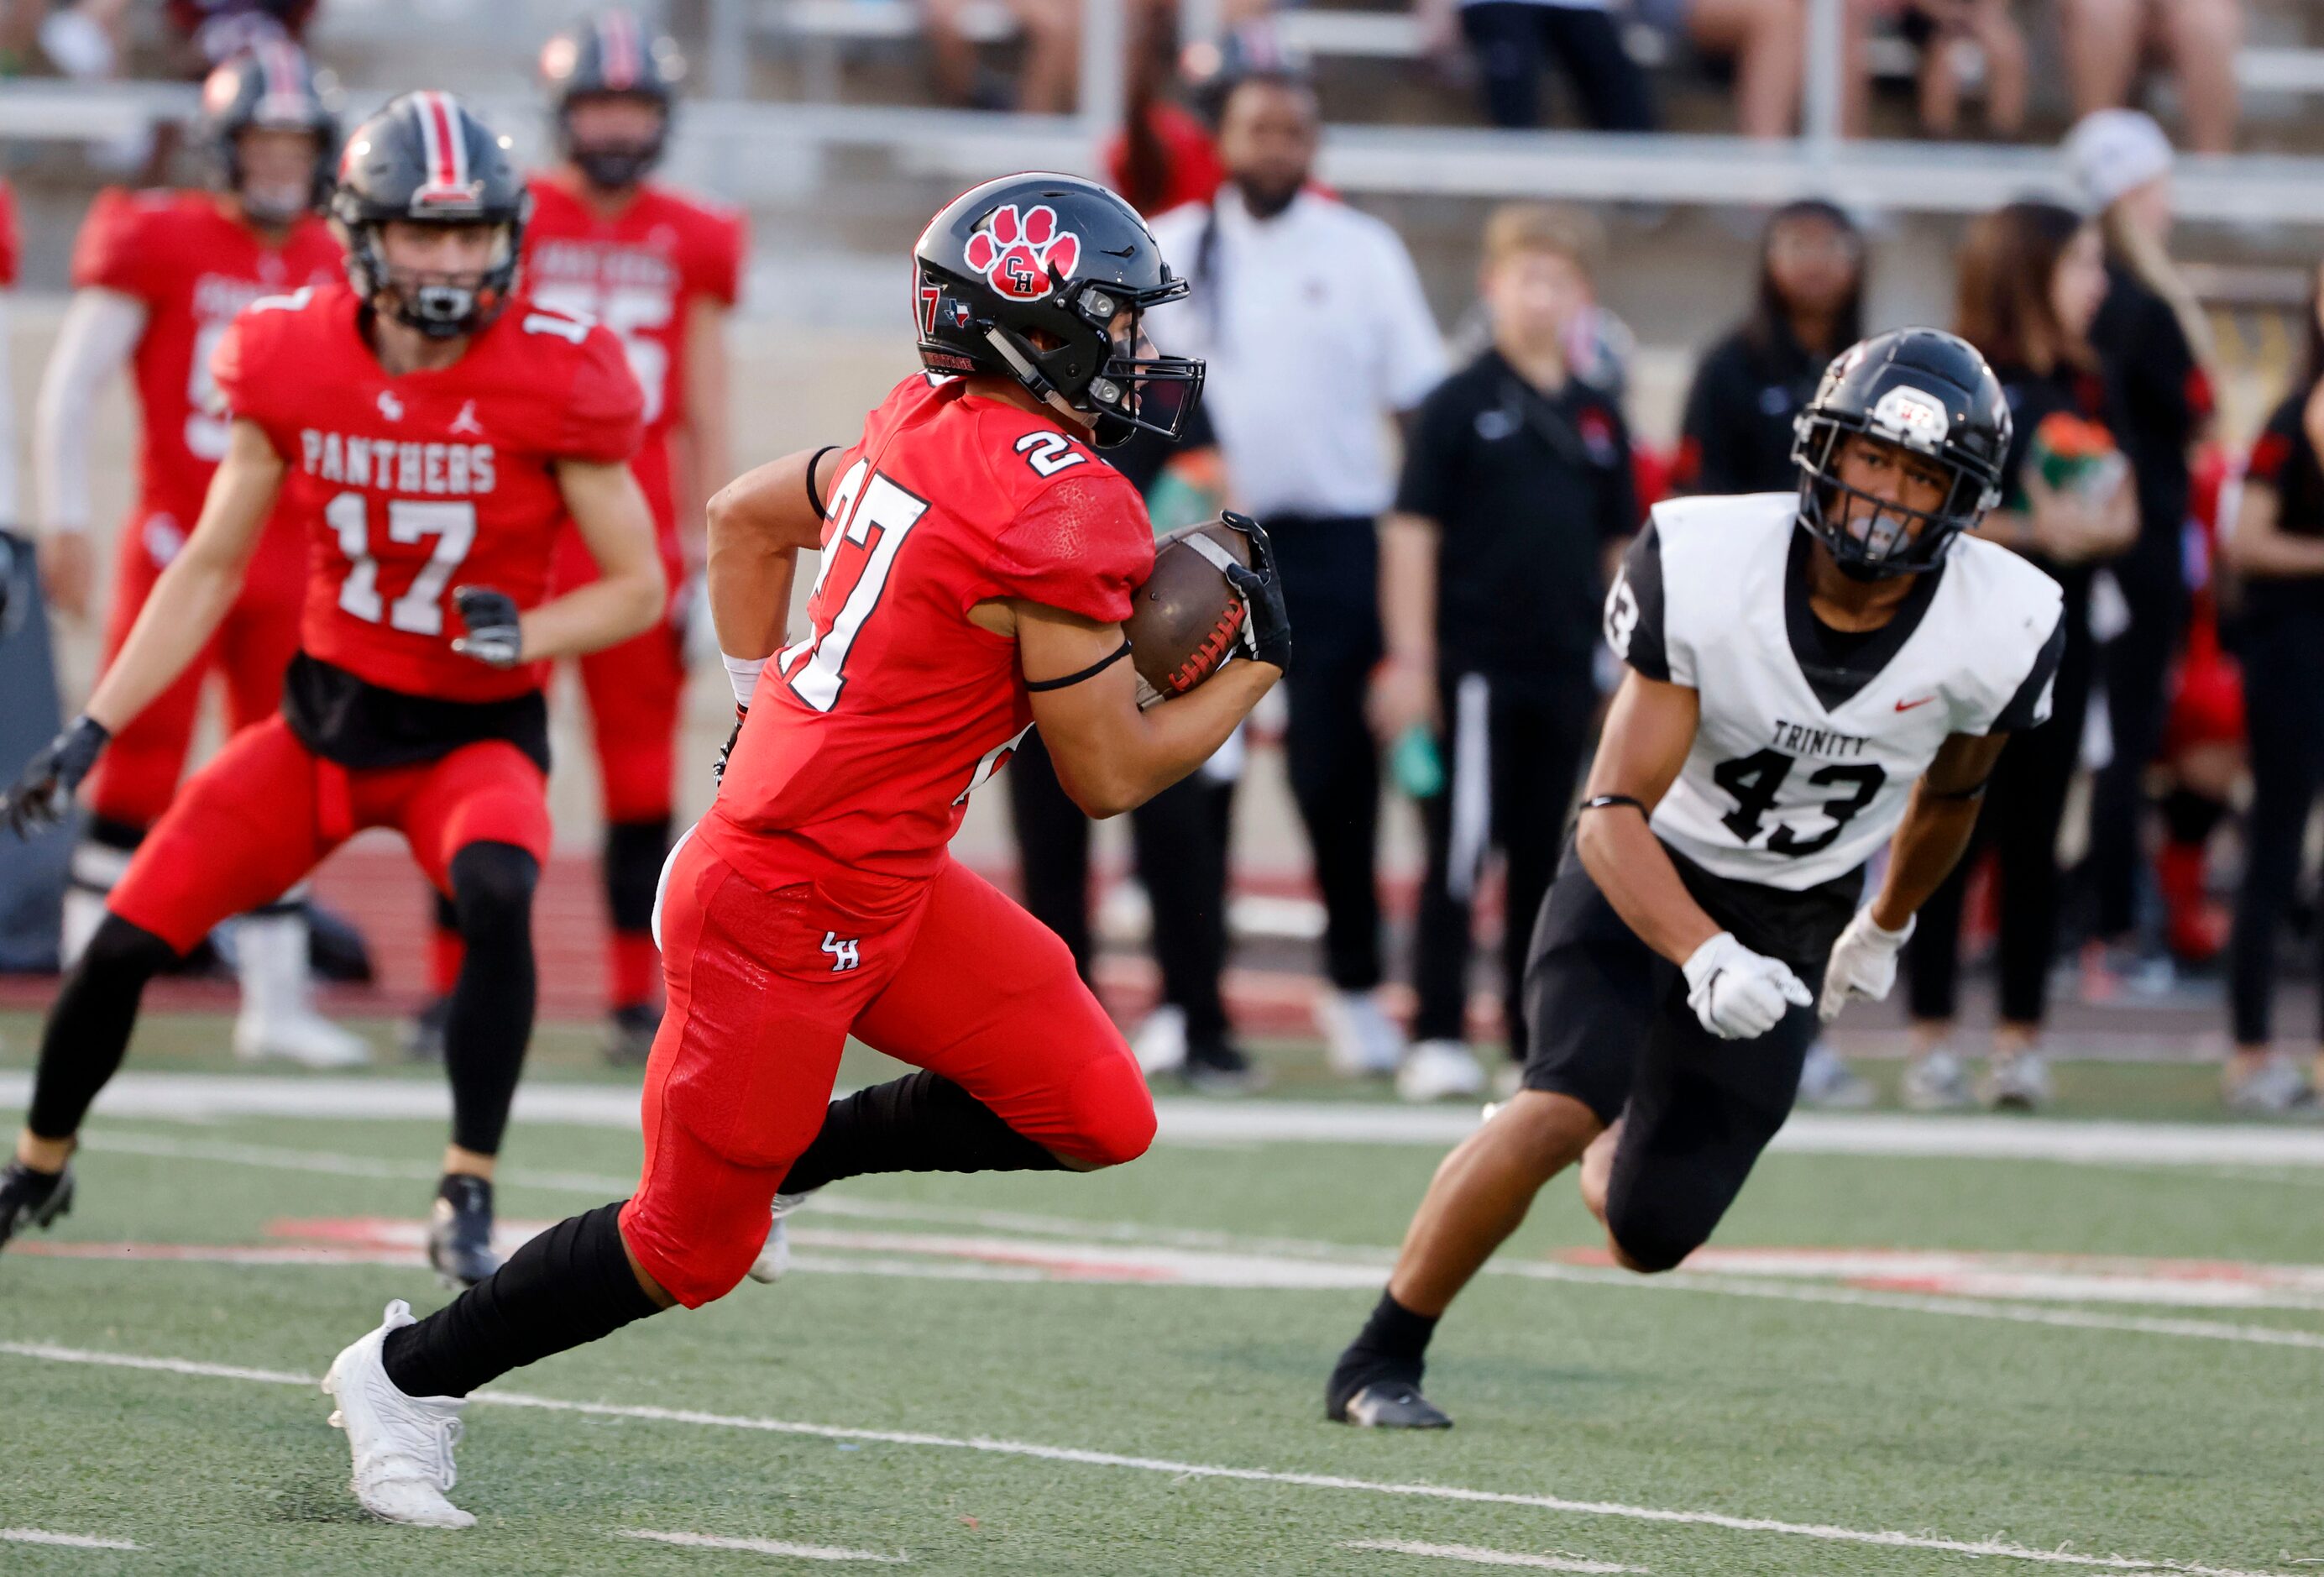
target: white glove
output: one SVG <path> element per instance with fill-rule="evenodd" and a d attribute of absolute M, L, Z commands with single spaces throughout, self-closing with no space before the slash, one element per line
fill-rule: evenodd
<path fill-rule="evenodd" d="M 1856 912 L 1836 942 L 1830 955 L 1818 1008 L 1820 1020 L 1831 1023 L 1849 1000 L 1885 1001 L 1894 985 L 1900 950 L 1914 933 L 1914 919 L 1909 918 L 1904 927 L 1891 932 L 1874 921 L 1868 906 Z"/>
<path fill-rule="evenodd" d="M 1784 1018 L 1791 1005 L 1810 1006 L 1814 999 L 1786 964 L 1747 949 L 1730 932 L 1721 931 L 1702 944 L 1682 966 L 1689 986 L 1688 1001 L 1704 1028 L 1722 1039 L 1753 1038 L 1765 1033 Z"/>

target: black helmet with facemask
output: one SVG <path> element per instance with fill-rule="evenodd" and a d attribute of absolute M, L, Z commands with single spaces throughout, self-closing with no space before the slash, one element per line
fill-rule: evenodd
<path fill-rule="evenodd" d="M 1965 340 L 1940 330 L 1910 327 L 1877 336 L 1850 348 L 1830 364 L 1815 397 L 1795 420 L 1793 460 L 1801 468 L 1799 523 L 1821 541 L 1845 573 L 1863 580 L 1926 571 L 1941 565 L 1954 537 L 1974 526 L 2000 502 L 2013 424 L 2004 391 L 1981 355 Z M 1948 478 L 1945 498 L 1935 509 L 1919 512 L 1850 487 L 1840 478 L 1840 462 L 1849 438 L 1859 436 L 1895 444 L 1939 466 Z"/>
<path fill-rule="evenodd" d="M 509 155 L 509 144 L 447 93 L 422 90 L 400 97 L 356 129 L 348 141 L 328 209 L 346 248 L 349 282 L 366 302 L 380 303 L 399 320 L 431 337 L 448 338 L 481 331 L 505 308 L 515 288 L 523 225 L 530 211 L 530 198 Z M 438 276 L 390 268 L 382 248 L 381 227 L 395 219 L 415 224 L 487 227 L 495 232 L 491 259 L 481 273 Z"/>
<path fill-rule="evenodd" d="M 228 189 L 241 199 L 245 215 L 262 226 L 287 226 L 303 213 L 321 208 L 330 187 L 330 173 L 337 146 L 336 85 L 317 71 L 302 51 L 286 39 L 270 37 L 217 67 L 205 80 L 202 94 L 202 130 L 221 165 Z M 244 166 L 240 139 L 251 131 L 287 131 L 312 136 L 315 150 L 309 177 L 300 185 L 273 192 L 254 185 Z"/>
<path fill-rule="evenodd" d="M 1110 447 L 1142 429 L 1176 439 L 1199 396 L 1204 371 L 1201 360 L 1148 355 L 1138 324 L 1145 310 L 1186 296 L 1187 281 L 1173 273 L 1142 217 L 1120 197 L 1093 181 L 1064 174 L 1026 173 L 986 182 L 956 198 L 933 218 L 915 245 L 914 304 L 922 361 L 932 372 L 1007 376 L 1046 402 L 1096 418 L 1094 443 Z"/>
<path fill-rule="evenodd" d="M 550 39 L 541 53 L 540 75 L 554 101 L 559 146 L 595 187 L 616 191 L 639 182 L 659 162 L 665 149 L 678 83 L 686 66 L 673 39 L 650 32 L 633 12 L 608 10 Z M 658 113 L 657 129 L 646 140 L 613 144 L 583 143 L 575 139 L 571 115 L 576 102 L 595 98 L 632 98 L 651 106 Z"/>

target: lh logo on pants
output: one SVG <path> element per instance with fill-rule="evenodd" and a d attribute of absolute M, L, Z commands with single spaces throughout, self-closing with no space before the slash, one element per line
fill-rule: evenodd
<path fill-rule="evenodd" d="M 859 966 L 859 938 L 840 939 L 834 932 L 828 930 L 821 944 L 821 950 L 834 956 L 833 971 L 836 973 L 851 971 Z"/>

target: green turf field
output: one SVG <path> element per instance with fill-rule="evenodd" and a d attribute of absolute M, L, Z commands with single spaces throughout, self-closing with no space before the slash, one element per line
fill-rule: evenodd
<path fill-rule="evenodd" d="M 346 1453 L 310 1379 L 396 1296 L 427 1310 L 443 1298 L 410 1249 L 442 1131 L 434 1122 L 236 1117 L 198 1123 L 100 1116 L 81 1161 L 82 1204 L 40 1254 L 0 1255 L 0 1529 L 134 1544 L 135 1551 L 0 1539 L 0 1572 L 803 1572 L 873 1568 L 872 1555 L 932 1572 L 1456 1574 L 1487 1566 L 1672 1574 L 2164 1571 L 2302 1573 L 2324 1555 L 2317 1450 L 2324 1435 L 2324 1167 L 1775 1155 L 1719 1235 L 1716 1268 L 1641 1282 L 1560 1255 L 1596 1240 L 1570 1184 L 1554 1185 L 1498 1274 L 1478 1283 L 1440 1333 L 1430 1389 L 1460 1422 L 1443 1436 L 1371 1435 L 1320 1422 L 1322 1377 L 1358 1321 L 1439 1149 L 1417 1143 L 1165 1143 L 1134 1167 L 1091 1177 L 903 1178 L 844 1185 L 798 1218 L 798 1270 L 698 1314 L 674 1313 L 511 1379 L 514 1397 L 472 1406 L 456 1499 L 480 1526 L 447 1535 L 367 1523 L 346 1492 Z M 531 1124 L 512 1136 L 503 1216 L 542 1222 L 621 1194 L 638 1147 L 622 1130 Z M 2145 1069 L 2072 1069 L 2095 1110 L 2198 1117 L 2209 1091 Z M 147 1068 L 208 1061 L 202 1022 L 183 1020 L 140 1047 Z M 639 1532 L 766 1543 L 791 1554 L 644 1540 Z M 551 1041 L 544 1073 L 580 1075 L 586 1051 Z M 6 1019 L 9 1065 L 24 1062 L 27 1021 Z M 1860 1250 L 1848 1259 L 1736 1250 Z"/>

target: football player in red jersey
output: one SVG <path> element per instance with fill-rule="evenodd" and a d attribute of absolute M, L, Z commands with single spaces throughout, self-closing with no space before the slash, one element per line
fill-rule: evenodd
<path fill-rule="evenodd" d="M 648 180 L 667 139 L 679 62 L 672 41 L 652 37 L 630 13 L 612 10 L 549 42 L 540 66 L 553 100 L 564 162 L 530 180 L 535 208 L 526 229 L 523 276 L 528 295 L 542 305 L 595 318 L 621 339 L 646 398 L 646 438 L 632 466 L 653 512 L 665 569 L 673 588 L 672 617 L 632 641 L 583 659 L 577 665 L 591 718 L 605 824 L 602 872 L 611 926 L 608 1057 L 618 1064 L 643 1064 L 658 1022 L 660 964 L 649 927 L 656 879 L 669 845 L 676 743 L 686 672 L 682 629 L 691 573 L 701 567 L 700 524 L 708 478 L 724 480 L 730 474 L 726 318 L 738 295 L 746 237 L 740 217 Z M 556 586 L 584 585 L 596 571 L 580 541 L 569 538 L 558 554 Z M 447 990 L 457 958 L 439 907 L 436 964 L 438 991 Z M 428 1049 L 433 1009 L 410 1037 L 415 1049 Z"/>
<path fill-rule="evenodd" d="M 104 747 L 196 660 L 232 607 L 276 504 L 305 531 L 311 569 L 279 715 L 241 732 L 184 789 L 139 849 L 50 1015 L 26 1123 L 0 1183 L 0 1235 L 54 1218 L 71 1195 L 65 1167 L 87 1107 L 120 1064 L 144 982 L 219 920 L 287 888 L 360 828 L 392 825 L 457 912 L 466 951 L 445 1037 L 455 1115 L 429 1252 L 447 1279 L 474 1281 L 492 1269 L 490 1178 L 530 1030 L 535 989 L 530 905 L 549 838 L 543 663 L 628 640 L 659 616 L 665 594 L 645 503 L 626 465 L 641 434 L 641 398 L 615 339 L 601 327 L 512 297 L 526 195 L 499 139 L 446 94 L 399 97 L 350 139 L 331 210 L 348 248 L 347 281 L 257 301 L 235 320 L 213 362 L 232 428 L 200 517 L 79 717 L 26 766 L 0 804 L 16 830 L 60 818 Z M 601 567 L 600 578 L 562 596 L 549 596 L 552 551 L 569 518 Z"/>
<path fill-rule="evenodd" d="M 276 41 L 218 67 L 204 87 L 204 119 L 226 179 L 223 189 L 103 193 L 83 227 L 73 259 L 74 298 L 44 376 L 36 419 L 34 457 L 42 565 L 51 602 L 69 615 L 86 615 L 92 600 L 88 446 L 97 392 L 124 366 L 131 368 L 143 419 L 137 499 L 119 535 L 105 655 L 115 659 L 158 578 L 192 530 L 213 471 L 226 452 L 230 422 L 218 413 L 209 357 L 236 313 L 254 300 L 339 276 L 342 250 L 314 209 L 327 186 L 337 127 L 308 61 L 294 46 Z M 61 944 L 69 966 L 104 917 L 106 896 L 178 788 L 207 680 L 222 679 L 229 726 L 239 731 L 272 713 L 296 641 L 307 549 L 298 522 L 281 519 L 263 534 L 240 594 L 210 642 L 164 694 L 123 731 L 88 787 L 89 820 L 72 862 Z M 308 919 L 301 890 L 270 895 L 235 931 L 244 1002 L 232 1038 L 240 1055 L 339 1066 L 366 1060 L 364 1043 L 318 1016 L 308 1002 Z"/>
<path fill-rule="evenodd" d="M 1284 670 L 1291 641 L 1265 535 L 1251 527 L 1252 568 L 1230 572 L 1247 606 L 1246 650 L 1192 693 L 1141 710 L 1122 625 L 1153 560 L 1151 531 L 1138 493 L 1093 449 L 1145 426 L 1175 434 L 1200 386 L 1201 364 L 1141 355 L 1139 315 L 1185 292 L 1130 207 L 1092 181 L 1028 174 L 980 185 L 939 212 L 916 246 L 915 305 L 925 365 L 870 415 L 857 442 L 772 462 L 730 485 L 711 505 L 709 586 L 714 616 L 749 718 L 740 724 L 715 806 L 670 857 L 658 918 L 669 1004 L 647 1066 L 644 1174 L 633 1197 L 560 1222 L 425 1323 L 394 1301 L 381 1326 L 341 1352 L 326 1379 L 353 1451 L 357 1499 L 389 1520 L 450 1527 L 474 1521 L 444 1497 L 452 1481 L 448 1426 L 474 1386 L 680 1303 L 696 1307 L 736 1286 L 769 1237 L 770 1202 L 849 1175 L 907 1170 L 1092 1169 L 1133 1160 L 1152 1139 L 1154 1109 L 1135 1060 L 1055 935 L 947 854 L 968 798 L 1038 722 L 1066 790 L 1100 816 L 1128 810 L 1205 761 Z M 851 1033 L 923 1071 L 829 1103 L 842 1046 Z M 797 552 L 822 549 L 807 632 L 786 646 L 784 622 Z"/>

